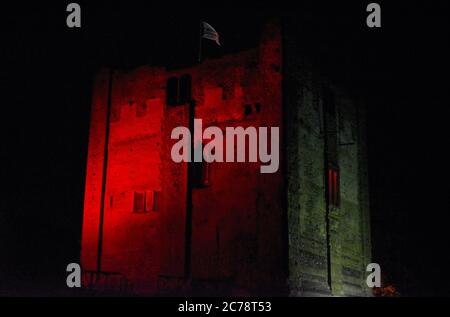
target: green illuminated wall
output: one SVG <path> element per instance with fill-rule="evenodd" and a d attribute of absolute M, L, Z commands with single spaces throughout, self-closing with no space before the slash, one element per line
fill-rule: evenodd
<path fill-rule="evenodd" d="M 305 60 L 301 32 L 297 30 L 295 24 L 285 20 L 283 29 L 284 41 L 283 45 L 284 85 L 284 106 L 287 140 L 287 194 L 289 253 L 289 288 L 292 296 L 302 296 L 330 295 L 339 296 L 361 296 L 370 295 L 371 291 L 365 284 L 366 273 L 365 268 L 370 261 L 370 234 L 368 202 L 367 163 L 365 136 L 365 113 L 363 104 L 339 90 L 320 74 L 320 69 L 311 67 L 312 62 Z M 335 97 L 337 128 L 337 152 L 340 174 L 340 203 L 338 207 L 330 207 L 328 213 L 330 250 L 327 252 L 327 206 L 325 190 L 324 129 L 323 97 L 322 92 L 323 87 L 330 88 Z"/>

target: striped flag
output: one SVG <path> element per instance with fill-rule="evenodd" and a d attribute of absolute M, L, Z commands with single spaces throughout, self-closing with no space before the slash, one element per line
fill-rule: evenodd
<path fill-rule="evenodd" d="M 202 24 L 202 38 L 205 38 L 211 40 L 215 42 L 220 46 L 221 45 L 219 41 L 219 35 L 217 31 L 209 24 L 203 21 Z"/>

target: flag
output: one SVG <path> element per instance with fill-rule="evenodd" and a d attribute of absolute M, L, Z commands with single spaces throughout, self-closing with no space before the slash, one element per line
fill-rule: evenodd
<path fill-rule="evenodd" d="M 219 37 L 219 35 L 217 31 L 209 24 L 203 21 L 202 24 L 202 38 L 205 38 L 214 41 L 220 46 Z"/>

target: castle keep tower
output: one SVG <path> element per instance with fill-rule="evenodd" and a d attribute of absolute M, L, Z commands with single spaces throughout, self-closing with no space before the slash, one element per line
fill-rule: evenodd
<path fill-rule="evenodd" d="M 96 77 L 92 105 L 86 180 L 81 259 L 87 287 L 122 290 L 143 294 L 181 294 L 185 293 L 246 295 L 252 294 L 331 295 L 366 295 L 370 291 L 365 285 L 365 267 L 370 261 L 370 250 L 364 108 L 314 72 L 298 54 L 299 43 L 287 31 L 282 34 L 279 24 L 269 23 L 261 33 L 259 45 L 251 49 L 205 61 L 198 65 L 176 70 L 145 66 L 129 71 L 101 70 Z M 202 118 L 204 127 L 217 126 L 224 132 L 226 127 L 280 127 L 280 167 L 276 173 L 268 174 L 260 173 L 260 164 L 251 162 L 175 163 L 171 158 L 171 148 L 177 141 L 171 139 L 171 131 L 178 126 L 192 127 L 193 118 Z"/>

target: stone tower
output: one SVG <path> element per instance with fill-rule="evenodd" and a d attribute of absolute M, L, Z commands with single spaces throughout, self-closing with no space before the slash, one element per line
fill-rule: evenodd
<path fill-rule="evenodd" d="M 285 26 L 289 23 L 269 22 L 261 32 L 259 45 L 254 48 L 213 59 L 207 59 L 198 65 L 176 70 L 145 66 L 130 70 L 100 71 L 95 81 L 92 105 L 86 181 L 81 258 L 86 287 L 117 290 L 142 294 L 205 294 L 244 295 L 248 294 L 333 295 L 365 295 L 370 293 L 365 284 L 365 267 L 370 261 L 370 249 L 364 107 L 321 76 L 299 55 L 301 43 Z M 192 127 L 193 118 L 202 118 L 204 126 L 215 126 L 225 131 L 226 127 L 281 127 L 280 169 L 274 174 L 261 174 L 257 162 L 174 163 L 169 152 L 176 141 L 171 139 L 171 131 L 178 126 Z"/>

